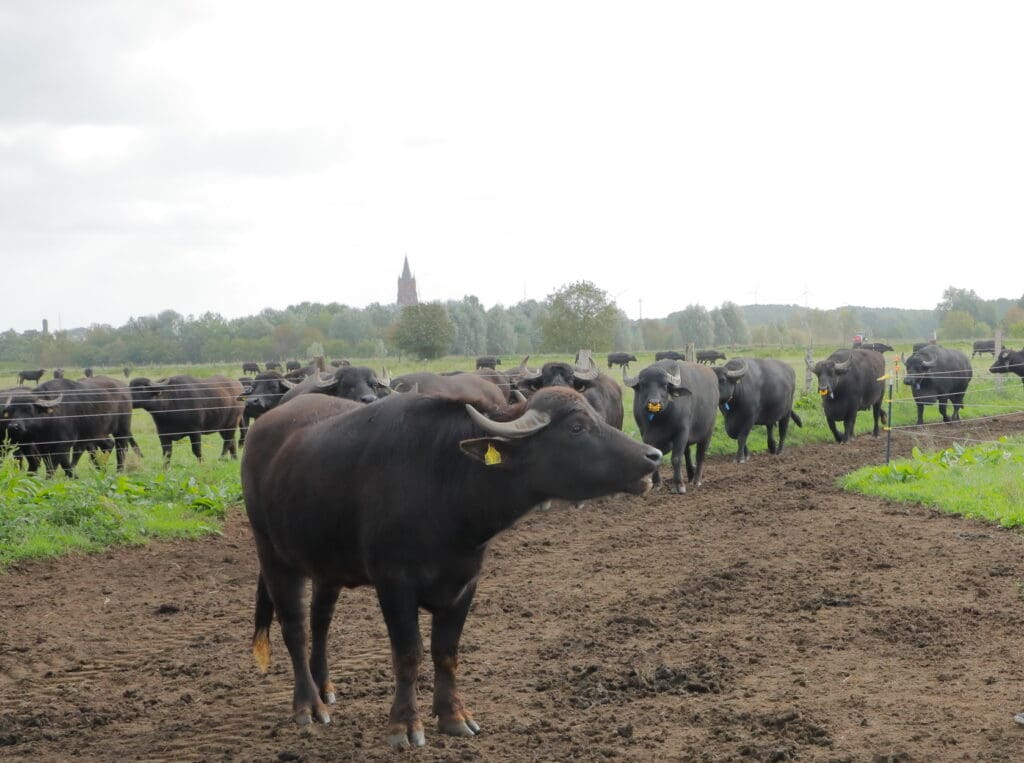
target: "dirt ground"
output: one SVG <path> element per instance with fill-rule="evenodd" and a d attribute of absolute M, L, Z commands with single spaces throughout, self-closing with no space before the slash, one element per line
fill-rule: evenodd
<path fill-rule="evenodd" d="M 291 671 L 277 627 L 273 632 L 274 666 L 260 676 L 248 654 L 257 564 L 242 510 L 232 512 L 223 536 L 196 542 L 159 542 L 143 548 L 22 565 L 0 576 L 0 758 L 21 760 L 330 761 L 390 759 L 512 761 L 597 760 L 1024 761 L 1024 730 L 1012 720 L 1024 707 L 1024 540 L 1019 532 L 842 492 L 834 484 L 840 474 L 884 458 L 884 442 L 862 434 L 851 445 L 811 445 L 773 457 L 760 453 L 744 466 L 722 458 L 710 461 L 703 489 L 683 496 L 618 497 L 532 514 L 494 541 L 462 643 L 462 693 L 484 732 L 470 741 L 443 736 L 427 720 L 428 746 L 415 752 L 392 753 L 383 741 L 392 683 L 387 637 L 371 590 L 344 592 L 332 630 L 331 665 L 339 696 L 331 726 L 296 727 L 291 720 Z M 1024 415 L 944 428 L 979 440 L 1024 430 Z M 420 710 L 429 713 L 431 675 L 428 659 L 420 685 Z M 915 441 L 903 435 L 895 452 L 906 455 Z"/>

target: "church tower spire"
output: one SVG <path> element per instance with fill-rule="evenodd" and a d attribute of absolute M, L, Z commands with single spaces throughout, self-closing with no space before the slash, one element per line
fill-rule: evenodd
<path fill-rule="evenodd" d="M 398 287 L 397 304 L 401 307 L 418 304 L 418 297 L 415 277 L 412 276 L 408 261 L 407 254 L 404 260 L 403 272 L 398 280 Z"/>

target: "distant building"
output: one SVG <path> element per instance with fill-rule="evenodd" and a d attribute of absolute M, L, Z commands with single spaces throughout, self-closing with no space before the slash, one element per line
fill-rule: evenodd
<path fill-rule="evenodd" d="M 398 286 L 397 303 L 399 307 L 418 304 L 418 297 L 415 277 L 411 274 L 407 256 L 406 255 L 402 274 L 398 280 Z"/>

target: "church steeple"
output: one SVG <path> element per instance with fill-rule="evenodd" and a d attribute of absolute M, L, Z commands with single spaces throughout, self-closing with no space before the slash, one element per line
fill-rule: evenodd
<path fill-rule="evenodd" d="M 408 261 L 408 258 L 406 254 L 404 261 L 403 271 L 401 276 L 398 280 L 398 291 L 397 304 L 401 307 L 418 304 L 418 296 L 415 278 L 412 276 Z"/>

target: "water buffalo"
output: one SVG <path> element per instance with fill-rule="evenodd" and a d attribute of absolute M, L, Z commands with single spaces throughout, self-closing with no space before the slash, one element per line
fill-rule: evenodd
<path fill-rule="evenodd" d="M 630 362 L 637 362 L 636 356 L 632 354 L 624 352 L 613 352 L 607 354 L 607 364 L 609 369 L 614 365 L 618 365 L 621 367 L 628 368 Z"/>
<path fill-rule="evenodd" d="M 83 372 L 84 378 L 89 378 L 93 377 L 94 371 L 92 367 L 85 367 Z"/>
<path fill-rule="evenodd" d="M 242 365 L 242 369 L 244 374 L 250 374 L 254 375 L 254 376 L 260 372 L 260 368 L 258 363 L 254 362 L 244 362 Z"/>
<path fill-rule="evenodd" d="M 61 378 L 46 382 L 29 391 L 10 393 L 4 398 L 2 415 L 11 441 L 42 459 L 49 477 L 59 467 L 69 476 L 74 476 L 74 470 L 82 454 L 88 452 L 116 450 L 117 470 L 124 470 L 126 448 L 132 447 L 139 452 L 131 432 L 131 396 L 125 383 L 104 376 L 98 376 L 75 381 Z"/>
<path fill-rule="evenodd" d="M 655 361 L 669 360 L 685 361 L 685 354 L 675 351 L 659 351 L 655 353 Z"/>
<path fill-rule="evenodd" d="M 340 368 L 344 366 L 350 366 L 352 365 L 350 360 L 345 358 L 339 359 L 334 359 L 330 361 L 329 365 L 335 368 Z"/>
<path fill-rule="evenodd" d="M 815 364 L 812 369 L 818 379 L 819 390 L 827 423 L 836 441 L 843 444 L 852 438 L 858 411 L 872 408 L 874 421 L 873 436 L 879 436 L 880 422 L 886 423 L 887 419 L 882 407 L 884 383 L 881 379 L 885 372 L 885 361 L 881 354 L 872 350 L 852 349 L 838 349 L 827 358 Z M 843 422 L 844 430 L 841 435 L 836 426 L 837 421 Z"/>
<path fill-rule="evenodd" d="M 266 371 L 258 373 L 254 378 L 238 379 L 243 387 L 242 402 L 244 403 L 242 415 L 242 425 L 241 430 L 247 430 L 250 422 L 278 405 L 285 394 L 296 385 L 286 379 L 277 371 Z M 245 444 L 243 436 L 239 444 Z"/>
<path fill-rule="evenodd" d="M 122 370 L 124 376 L 127 380 L 129 377 L 131 372 L 131 368 L 127 366 L 125 366 Z"/>
<path fill-rule="evenodd" d="M 494 356 L 481 356 L 476 358 L 476 363 L 475 365 L 476 369 L 489 368 L 493 370 L 495 369 L 497 365 L 501 365 L 501 359 Z"/>
<path fill-rule="evenodd" d="M 282 367 L 280 363 L 275 361 L 272 361 L 265 363 L 265 369 L 268 371 L 280 371 Z"/>
<path fill-rule="evenodd" d="M 725 360 L 726 358 L 725 354 L 713 349 L 707 350 L 700 350 L 696 352 L 696 362 L 709 365 L 714 365 L 717 359 Z"/>
<path fill-rule="evenodd" d="M 382 373 L 379 377 L 372 368 L 360 366 L 344 366 L 327 373 L 315 372 L 288 390 L 279 401 L 283 404 L 303 394 L 312 393 L 325 394 L 362 403 L 370 403 L 388 394 L 390 378 L 386 369 L 382 369 Z"/>
<path fill-rule="evenodd" d="M 938 346 L 935 340 L 930 340 L 927 342 L 921 342 L 913 343 L 912 348 L 912 353 L 915 353 L 927 346 Z"/>
<path fill-rule="evenodd" d="M 872 343 L 855 343 L 853 348 L 872 350 L 881 353 L 894 351 L 893 347 L 887 344 L 878 342 L 874 342 Z"/>
<path fill-rule="evenodd" d="M 995 356 L 995 340 L 977 340 L 973 342 L 971 358 L 981 354 L 988 353 Z"/>
<path fill-rule="evenodd" d="M 286 371 L 295 371 L 301 369 L 302 365 L 299 361 L 295 360 L 291 360 L 286 362 L 285 367 Z"/>
<path fill-rule="evenodd" d="M 523 361 L 519 370 L 517 386 L 527 397 L 543 387 L 564 386 L 579 390 L 606 422 L 617 429 L 621 429 L 624 416 L 621 387 L 615 380 L 599 371 L 592 358 L 588 358 L 588 368 L 562 362 L 548 362 L 539 370 L 530 370 Z"/>
<path fill-rule="evenodd" d="M 993 364 L 989 369 L 990 373 L 1015 373 L 1024 381 L 1024 348 L 1020 351 L 1016 351 L 1009 349 L 1003 349 Z"/>
<path fill-rule="evenodd" d="M 173 442 L 184 437 L 189 437 L 193 454 L 198 460 L 202 459 L 202 434 L 219 433 L 223 441 L 221 454 L 237 458 L 237 450 L 234 438 L 235 430 L 240 428 L 243 405 L 239 398 L 244 391 L 240 381 L 219 375 L 199 379 L 188 375 L 178 375 L 152 381 L 144 376 L 130 380 L 132 407 L 145 409 L 153 416 L 166 465 L 171 458 Z"/>
<path fill-rule="evenodd" d="M 395 377 L 390 384 L 391 389 L 400 393 L 417 392 L 437 396 L 444 396 L 470 403 L 479 410 L 490 413 L 501 409 L 508 404 L 507 394 L 491 381 L 477 374 L 461 373 L 446 375 L 424 372 L 416 372 Z"/>
<path fill-rule="evenodd" d="M 294 672 L 293 717 L 300 724 L 331 721 L 328 708 L 337 695 L 328 670 L 327 635 L 340 589 L 373 585 L 388 630 L 396 685 L 387 728 L 387 743 L 396 748 L 425 745 L 425 733 L 416 702 L 416 687 L 423 650 L 418 619 L 420 607 L 433 615 L 430 650 L 434 666 L 432 710 L 442 733 L 473 737 L 481 729 L 456 688 L 459 643 L 490 540 L 546 498 L 579 500 L 620 492 L 640 495 L 648 490 L 662 453 L 608 426 L 575 390 L 541 389 L 532 399 L 502 411 L 502 422 L 490 420 L 460 400 L 419 394 L 392 395 L 370 406 L 355 406 L 321 396 L 307 396 L 269 412 L 253 429 L 241 466 L 242 490 L 260 564 L 254 620 L 253 655 L 263 671 L 270 663 L 269 630 L 276 612 Z M 306 580 L 313 579 L 309 608 L 303 597 Z"/>
<path fill-rule="evenodd" d="M 24 381 L 34 381 L 38 383 L 40 381 L 46 370 L 44 369 L 38 369 L 36 370 L 21 370 L 18 374 L 18 384 L 23 385 Z"/>
<path fill-rule="evenodd" d="M 789 365 L 773 358 L 733 358 L 724 365 L 713 369 L 718 379 L 719 395 L 719 407 L 722 412 L 727 435 L 737 441 L 736 461 L 742 463 L 749 459 L 747 440 L 754 425 L 766 425 L 768 453 L 780 454 L 783 449 L 790 419 L 799 426 L 803 426 L 801 419 L 793 410 L 793 402 L 796 385 L 795 370 Z M 774 428 L 777 423 L 779 432 L 778 443 L 774 437 Z"/>
<path fill-rule="evenodd" d="M 65 373 L 63 368 L 56 368 L 52 373 L 53 379 L 59 379 L 64 378 L 64 373 Z"/>
<path fill-rule="evenodd" d="M 644 442 L 672 455 L 673 491 L 681 494 L 687 492 L 681 476 L 681 464 L 685 457 L 687 480 L 693 488 L 699 487 L 702 481 L 705 455 L 713 433 L 719 397 L 718 382 L 714 371 L 708 367 L 684 361 L 662 360 L 646 367 L 635 377 L 627 377 L 623 368 L 623 382 L 634 390 L 633 415 Z M 696 464 L 690 455 L 694 445 L 696 450 Z M 655 475 L 655 483 L 660 482 L 660 475 Z"/>
<path fill-rule="evenodd" d="M 938 403 L 938 408 L 944 422 L 959 420 L 965 392 L 973 375 L 970 360 L 962 351 L 936 346 L 926 346 L 906 359 L 904 384 L 910 385 L 917 409 L 917 424 L 923 424 L 923 413 L 925 405 Z M 953 404 L 952 416 L 947 415 L 947 401 Z"/>

